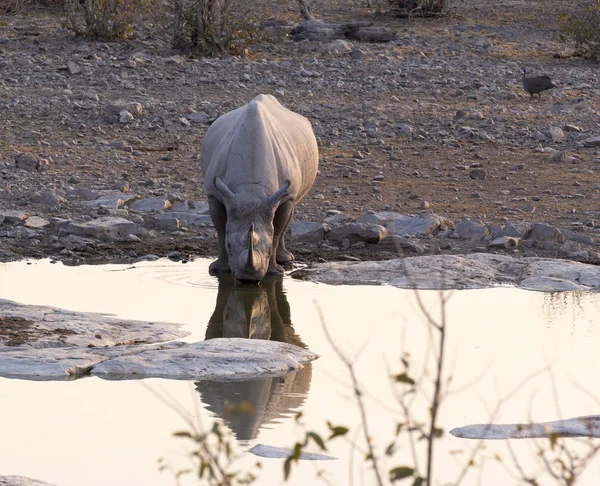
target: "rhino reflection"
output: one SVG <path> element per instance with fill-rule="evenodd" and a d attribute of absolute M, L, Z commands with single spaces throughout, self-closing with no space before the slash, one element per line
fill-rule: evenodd
<path fill-rule="evenodd" d="M 312 373 L 311 363 L 295 373 L 281 377 L 235 382 L 202 381 L 194 383 L 208 409 L 220 416 L 226 421 L 239 440 L 249 440 L 256 437 L 261 427 L 291 414 L 301 406 L 309 390 Z M 215 309 L 209 321 L 205 338 L 209 339 L 223 337 L 241 337 L 280 341 L 306 348 L 291 324 L 290 307 L 284 292 L 281 278 L 267 276 L 257 285 L 245 285 L 238 283 L 232 274 L 219 275 L 219 286 Z"/>

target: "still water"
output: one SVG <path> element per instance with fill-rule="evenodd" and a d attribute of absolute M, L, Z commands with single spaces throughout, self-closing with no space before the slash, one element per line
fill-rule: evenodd
<path fill-rule="evenodd" d="M 64 486 L 119 485 L 177 485 L 173 472 L 190 467 L 191 443 L 172 434 L 189 428 L 190 422 L 210 428 L 215 420 L 230 430 L 239 458 L 234 470 L 248 469 L 259 459 L 262 465 L 256 485 L 283 484 L 282 459 L 260 458 L 246 451 L 257 444 L 291 448 L 309 429 L 328 436 L 326 421 L 351 428 L 347 438 L 333 440 L 327 450 L 337 461 L 302 461 L 287 484 L 375 485 L 370 467 L 363 461 L 366 452 L 361 422 L 348 371 L 331 343 L 350 360 L 364 396 L 369 434 L 379 455 L 384 478 L 392 467 L 417 464 L 424 475 L 424 441 L 416 442 L 414 457 L 408 436 L 401 432 L 395 454 L 388 459 L 383 452 L 394 438 L 397 423 L 405 423 L 398 390 L 389 378 L 404 371 L 400 357 L 410 360 L 409 374 L 417 380 L 420 392 L 404 397 L 414 419 L 427 422 L 439 335 L 424 316 L 425 309 L 436 323 L 441 323 L 441 298 L 445 298 L 446 332 L 443 378 L 444 394 L 438 425 L 445 431 L 435 443 L 434 476 L 437 484 L 454 484 L 479 442 L 449 436 L 448 429 L 474 423 L 541 422 L 600 413 L 600 391 L 597 386 L 600 361 L 600 295 L 592 293 L 540 293 L 507 288 L 445 292 L 405 290 L 382 286 L 331 286 L 286 279 L 265 282 L 260 290 L 249 291 L 208 276 L 208 259 L 185 264 L 162 260 L 135 264 L 69 267 L 44 261 L 0 264 L 0 297 L 29 305 L 48 305 L 69 310 L 109 314 L 128 319 L 179 323 L 190 334 L 182 340 L 191 342 L 223 336 L 274 339 L 307 347 L 321 357 L 293 375 L 240 383 L 194 382 L 160 379 L 108 381 L 93 377 L 61 382 L 30 381 L 0 378 L 0 475 L 22 475 Z M 543 485 L 560 484 L 550 477 L 539 457 L 539 440 L 485 442 L 474 458 L 477 465 L 460 484 L 517 485 L 519 468 Z M 579 485 L 598 485 L 600 461 L 591 461 L 581 475 Z M 226 413 L 230 405 L 251 402 L 253 411 L 239 415 Z M 590 438 L 583 444 L 565 438 L 564 446 L 588 450 Z M 179 484 L 204 484 L 185 475 Z M 246 327 L 236 315 L 253 316 Z M 159 471 L 159 460 L 172 470 Z M 303 427 L 294 418 L 301 411 Z"/>

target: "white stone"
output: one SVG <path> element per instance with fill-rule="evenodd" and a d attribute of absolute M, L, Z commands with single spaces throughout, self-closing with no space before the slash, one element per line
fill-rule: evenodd
<path fill-rule="evenodd" d="M 260 457 L 271 458 L 279 458 L 283 459 L 289 457 L 293 454 L 293 449 L 289 448 L 272 446 L 262 444 L 258 444 L 247 451 Z M 320 453 L 307 452 L 303 451 L 300 455 L 299 460 L 335 460 L 338 458 Z"/>
<path fill-rule="evenodd" d="M 128 379 L 138 379 L 144 377 L 161 377 L 173 379 L 202 380 L 226 380 L 237 381 L 270 376 L 283 376 L 294 370 L 300 369 L 304 363 L 317 359 L 317 355 L 305 349 L 289 344 L 270 340 L 235 338 L 217 338 L 195 343 L 174 342 L 155 347 L 149 347 L 134 354 L 126 354 L 103 362 L 92 368 L 92 374 L 103 378 Z"/>
<path fill-rule="evenodd" d="M 600 437 L 600 416 L 584 416 L 568 419 L 542 423 L 518 424 L 474 424 L 456 428 L 451 430 L 450 434 L 460 438 L 496 440 L 514 439 L 562 437 Z"/>

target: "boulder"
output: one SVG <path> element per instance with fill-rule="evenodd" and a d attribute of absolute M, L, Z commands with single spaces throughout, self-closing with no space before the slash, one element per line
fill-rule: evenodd
<path fill-rule="evenodd" d="M 426 250 L 426 247 L 418 242 L 408 238 L 395 235 L 387 235 L 377 243 L 377 249 L 388 251 L 394 251 L 400 254 L 411 253 L 423 254 Z"/>
<path fill-rule="evenodd" d="M 130 195 L 122 192 L 116 192 L 103 195 L 93 200 L 86 201 L 82 201 L 80 204 L 86 207 L 91 207 L 96 208 L 101 207 L 105 207 L 113 209 L 118 209 L 123 207 L 127 202 L 135 200 L 135 196 Z"/>
<path fill-rule="evenodd" d="M 326 238 L 329 243 L 335 245 L 341 244 L 346 239 L 350 244 L 361 242 L 374 244 L 378 243 L 381 239 L 387 235 L 387 231 L 384 226 L 358 223 L 350 223 L 348 224 L 332 225 L 330 231 L 327 233 Z"/>
<path fill-rule="evenodd" d="M 458 238 L 474 240 L 480 240 L 489 235 L 489 231 L 485 224 L 480 221 L 476 220 L 472 220 L 467 217 L 459 222 L 456 226 L 455 234 Z"/>
<path fill-rule="evenodd" d="M 149 236 L 149 232 L 138 224 L 120 217 L 105 216 L 85 222 L 79 223 L 70 222 L 65 230 L 70 234 L 86 237 L 110 241 L 124 241 L 129 235 L 133 235 L 144 238 Z"/>
<path fill-rule="evenodd" d="M 296 242 L 312 244 L 316 244 L 324 241 L 325 236 L 330 229 L 329 225 L 324 223 L 318 223 L 302 221 L 294 221 L 289 225 L 288 229 L 291 239 Z"/>
<path fill-rule="evenodd" d="M 139 199 L 134 201 L 129 205 L 129 209 L 142 212 L 161 212 L 171 207 L 171 202 L 165 198 L 149 198 Z"/>
<path fill-rule="evenodd" d="M 386 227 L 389 233 L 401 236 L 411 235 L 426 236 L 432 234 L 437 231 L 443 229 L 449 229 L 454 227 L 453 223 L 444 218 L 434 214 L 424 214 L 416 216 L 403 216 L 388 223 Z"/>
<path fill-rule="evenodd" d="M 551 242 L 564 243 L 566 238 L 565 237 L 560 230 L 550 225 L 543 223 L 537 223 L 524 235 L 524 239 L 533 240 L 537 242 Z"/>
<path fill-rule="evenodd" d="M 0 209 L 0 219 L 2 219 L 2 224 L 12 225 L 19 224 L 23 222 L 30 217 L 30 213 L 25 211 L 17 210 L 4 210 Z"/>

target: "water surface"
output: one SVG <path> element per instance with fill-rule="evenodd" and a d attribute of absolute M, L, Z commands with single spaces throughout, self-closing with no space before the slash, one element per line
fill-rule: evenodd
<path fill-rule="evenodd" d="M 173 474 L 157 470 L 159 457 L 177 469 L 189 466 L 189 444 L 171 434 L 187 427 L 186 420 L 200 421 L 207 427 L 226 415 L 225 425 L 233 432 L 240 453 L 259 443 L 290 448 L 303 435 L 294 418 L 300 410 L 306 426 L 327 436 L 326 420 L 350 426 L 354 438 L 360 421 L 347 371 L 326 336 L 319 312 L 336 347 L 355 362 L 355 371 L 365 393 L 370 432 L 380 452 L 393 440 L 395 424 L 403 420 L 389 376 L 403 370 L 398 357 L 409 352 L 414 376 L 423 376 L 427 384 L 426 359 L 436 354 L 436 345 L 413 291 L 380 286 L 329 286 L 292 280 L 266 282 L 259 291 L 240 288 L 208 276 L 208 259 L 184 264 L 162 261 L 135 264 L 69 267 L 44 261 L 0 264 L 0 297 L 31 305 L 49 305 L 71 310 L 112 314 L 129 319 L 180 323 L 191 334 L 183 340 L 191 342 L 223 336 L 246 336 L 258 339 L 270 338 L 308 347 L 322 357 L 297 373 L 284 377 L 241 383 L 192 382 L 157 379 L 138 381 L 108 381 L 90 377 L 68 382 L 40 382 L 0 379 L 0 475 L 20 474 L 66 486 L 108 485 L 176 485 Z M 599 341 L 600 295 L 589 293 L 540 293 L 508 288 L 446 292 L 420 291 L 418 296 L 439 323 L 440 295 L 448 296 L 445 374 L 453 377 L 440 414 L 440 426 L 446 430 L 471 423 L 548 421 L 577 416 L 600 414 L 600 401 L 596 389 L 600 357 Z M 347 440 L 334 441 L 327 452 L 340 460 L 303 463 L 289 484 L 304 484 L 323 468 L 333 484 L 368 484 L 374 484 L 359 452 L 351 463 L 352 448 Z M 451 483 L 456 478 L 473 444 L 445 433 L 436 444 L 436 480 Z M 484 485 L 516 484 L 494 460 L 484 460 Z M 510 442 L 526 468 L 542 474 L 532 442 Z M 262 459 L 263 468 L 258 484 L 282 484 L 282 460 Z M 238 417 L 226 413 L 230 405 L 246 401 L 252 403 L 254 412 Z M 596 460 L 588 468 L 579 484 L 596 484 L 600 469 Z M 398 454 L 385 468 L 413 463 L 405 443 Z M 486 445 L 485 457 L 509 456 L 504 442 Z M 415 415 L 428 419 L 426 392 L 414 398 Z M 246 453 L 240 467 L 252 465 L 258 458 Z M 480 484 L 479 472 L 470 475 L 463 484 Z M 185 419 L 164 402 L 174 403 Z M 188 479 L 182 484 L 200 484 Z"/>

